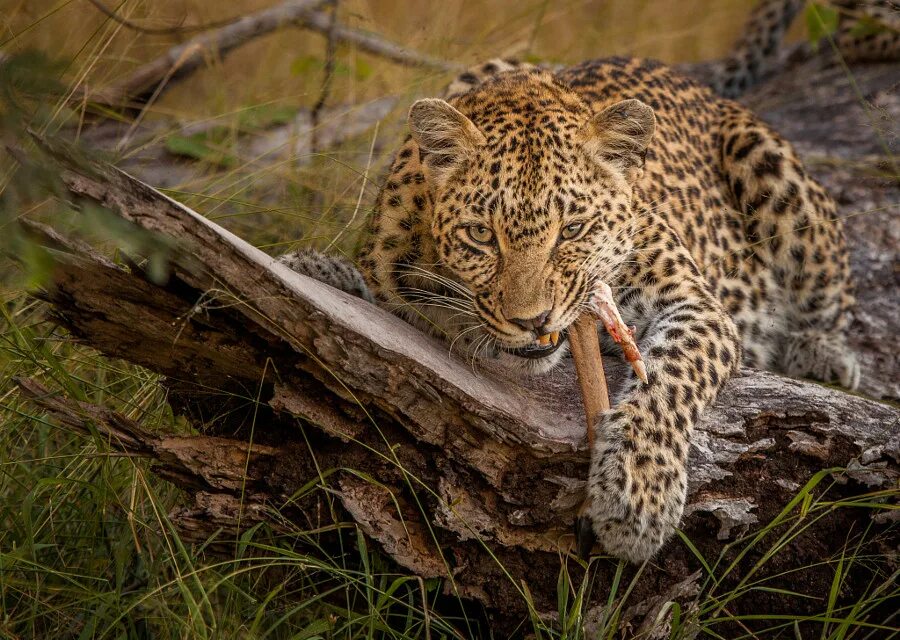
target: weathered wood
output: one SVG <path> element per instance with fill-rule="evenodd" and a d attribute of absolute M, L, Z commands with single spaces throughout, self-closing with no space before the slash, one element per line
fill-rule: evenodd
<path fill-rule="evenodd" d="M 513 619 L 525 610 L 518 583 L 525 580 L 540 611 L 553 611 L 560 556 L 571 548 L 570 529 L 582 497 L 588 457 L 578 391 L 571 368 L 527 382 L 512 382 L 449 357 L 445 346 L 422 335 L 390 314 L 291 271 L 217 225 L 120 171 L 99 165 L 81 166 L 57 149 L 70 192 L 100 202 L 144 230 L 177 240 L 169 281 L 156 285 L 135 267 L 125 268 L 43 227 L 30 226 L 60 258 L 52 286 L 44 293 L 59 320 L 87 345 L 166 375 L 172 403 L 211 434 L 186 439 L 153 435 L 112 412 L 65 399 L 26 380 L 22 391 L 69 429 L 98 429 L 115 449 L 156 459 L 159 474 L 189 491 L 195 502 L 173 514 L 185 531 L 201 539 L 217 528 L 235 529 L 267 518 L 274 506 L 283 517 L 304 521 L 303 507 L 286 500 L 317 474 L 315 463 L 340 470 L 333 484 L 345 512 L 400 565 L 421 575 L 452 577 L 447 587 Z M 817 470 L 836 467 L 828 494 L 839 499 L 896 485 L 900 460 L 899 408 L 820 385 L 744 369 L 702 419 L 694 438 L 685 533 L 707 558 L 716 558 L 726 542 L 771 519 Z M 865 530 L 874 514 L 876 526 L 890 532 L 887 515 L 876 510 L 837 509 L 811 526 L 771 563 L 768 575 L 797 569 L 840 550 L 853 532 Z M 631 622 L 636 628 L 654 616 L 667 592 L 691 599 L 697 583 L 687 579 L 699 566 L 691 552 L 674 540 L 646 570 L 632 592 Z M 898 369 L 883 358 L 898 317 L 880 317 L 884 304 L 868 311 L 870 334 L 857 340 L 871 394 L 892 397 Z M 236 388 L 264 403 L 255 416 L 254 446 L 248 459 L 248 432 L 235 414 L 224 421 L 207 421 L 210 409 Z M 825 564 L 804 569 L 803 582 L 825 594 L 834 574 Z M 861 298 L 890 290 L 896 276 L 881 269 Z M 607 357 L 604 362 L 613 397 L 626 364 Z M 865 586 L 866 571 L 848 581 L 844 598 Z M 600 561 L 598 585 L 608 584 L 615 564 Z M 783 598 L 786 610 L 801 611 L 811 603 Z M 866 255 L 856 250 L 853 268 L 867 267 Z M 770 585 L 793 587 L 794 574 Z M 759 558 L 759 549 L 743 558 L 748 567 Z M 867 344 L 883 335 L 887 346 Z M 307 441 L 316 449 L 316 461 L 311 460 Z M 379 485 L 363 482 L 362 477 L 377 477 Z M 880 229 L 873 246 L 886 242 Z M 215 388 L 224 395 L 207 400 Z M 850 227 L 856 235 L 873 231 Z"/>

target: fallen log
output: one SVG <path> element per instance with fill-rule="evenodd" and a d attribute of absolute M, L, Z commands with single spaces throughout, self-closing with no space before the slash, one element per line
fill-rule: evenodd
<path fill-rule="evenodd" d="M 382 310 L 290 270 L 211 221 L 114 167 L 76 160 L 62 147 L 52 146 L 65 186 L 74 197 L 93 200 L 170 246 L 170 269 L 164 281 L 143 271 L 135 261 L 119 265 L 88 246 L 40 224 L 25 222 L 28 231 L 53 253 L 58 265 L 43 297 L 51 303 L 53 316 L 84 344 L 163 374 L 173 408 L 187 416 L 204 435 L 183 437 L 154 434 L 108 409 L 75 402 L 31 380 L 21 380 L 21 390 L 66 428 L 99 432 L 113 449 L 153 459 L 157 474 L 189 492 L 191 502 L 171 515 L 189 538 L 205 539 L 218 530 L 237 531 L 260 522 L 312 521 L 320 495 L 297 494 L 329 468 L 329 487 L 344 509 L 339 518 L 354 523 L 402 568 L 420 576 L 444 578 L 447 592 L 482 603 L 502 627 L 516 625 L 528 611 L 552 615 L 561 560 L 577 581 L 583 568 L 573 556 L 571 529 L 582 499 L 588 458 L 580 401 L 571 366 L 551 376 L 518 383 L 448 356 L 447 348 Z M 699 426 L 692 449 L 690 496 L 683 529 L 690 546 L 674 539 L 642 573 L 621 612 L 621 624 L 648 629 L 669 597 L 688 602 L 734 583 L 768 551 L 770 539 L 747 535 L 777 517 L 787 519 L 770 534 L 776 538 L 799 512 L 781 509 L 799 492 L 809 494 L 805 507 L 827 511 L 764 566 L 758 577 L 774 588 L 794 585 L 798 571 L 812 592 L 826 593 L 834 574 L 826 561 L 856 542 L 887 564 L 892 510 L 900 460 L 900 409 L 824 386 L 746 369 L 730 383 Z M 590 603 L 604 603 L 617 562 L 603 559 L 592 564 L 597 586 Z M 721 555 L 741 562 L 712 582 L 697 571 Z M 843 597 L 854 598 L 881 564 L 877 561 L 848 580 Z M 613 397 L 626 363 L 604 359 Z M 788 598 L 768 604 L 772 611 L 810 609 L 808 601 Z M 250 411 L 227 410 L 231 400 L 254 398 Z M 738 600 L 728 614 L 755 606 Z M 859 501 L 884 507 L 851 508 Z"/>

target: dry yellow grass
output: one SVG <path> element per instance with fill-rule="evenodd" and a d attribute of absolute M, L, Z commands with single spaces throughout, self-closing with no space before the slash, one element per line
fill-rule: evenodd
<path fill-rule="evenodd" d="M 754 0 L 406 0 L 340 0 L 340 22 L 359 29 L 378 33 L 404 46 L 465 65 L 498 56 L 572 63 L 604 55 L 629 54 L 659 58 L 671 62 L 704 59 L 721 55 L 735 38 Z M 227 226 L 278 254 L 295 241 L 324 245 L 354 210 L 374 131 L 305 163 L 294 157 L 285 162 L 255 162 L 202 176 L 177 186 L 175 195 L 213 218 L 227 213 Z M 321 93 L 325 40 L 321 34 L 289 27 L 243 46 L 223 59 L 211 57 L 206 68 L 165 93 L 140 115 L 143 121 L 161 118 L 180 124 L 213 122 L 226 128 L 245 127 L 241 114 L 256 106 L 297 108 L 312 106 Z M 0 47 L 6 51 L 39 50 L 66 62 L 65 83 L 69 86 L 104 87 L 193 34 L 139 34 L 107 18 L 87 0 L 0 0 Z M 414 98 L 434 92 L 449 79 L 445 73 L 403 67 L 341 45 L 329 104 L 359 104 L 388 95 L 400 96 L 396 110 L 378 129 L 370 179 L 379 175 L 396 138 L 401 134 L 405 108 Z M 278 4 L 278 0 L 238 0 L 230 3 L 207 0 L 101 0 L 124 17 L 145 27 L 161 28 L 218 21 Z M 356 232 L 373 197 L 374 185 L 369 183 L 355 227 L 342 237 L 343 249 L 352 250 Z"/>
<path fill-rule="evenodd" d="M 464 65 L 499 56 L 566 63 L 618 53 L 646 56 L 675 62 L 720 56 L 735 37 L 754 0 L 406 0 L 340 0 L 340 22 L 356 28 L 377 33 L 404 46 Z M 374 131 L 305 164 L 292 157 L 286 162 L 253 162 L 177 185 L 176 195 L 210 216 L 229 214 L 229 227 L 276 252 L 284 250 L 284 243 L 299 239 L 314 244 L 327 240 L 354 209 Z M 320 95 L 326 38 L 306 30 L 287 28 L 242 46 L 223 59 L 211 57 L 206 68 L 166 92 L 139 116 L 142 122 L 160 118 L 179 124 L 210 122 L 232 129 L 247 126 L 242 114 L 252 107 L 310 107 Z M 36 49 L 65 62 L 65 85 L 103 88 L 193 34 L 140 34 L 109 19 L 87 0 L 0 0 L 0 48 L 9 52 Z M 378 129 L 370 178 L 378 175 L 401 130 L 405 107 L 415 98 L 437 91 L 449 76 L 424 69 L 410 69 L 341 45 L 337 54 L 337 67 L 328 104 L 359 104 L 388 95 L 400 96 L 396 110 Z M 214 22 L 277 5 L 279 0 L 238 0 L 230 3 L 207 0 L 101 0 L 120 15 L 143 26 L 157 29 Z M 345 249 L 352 249 L 357 226 L 341 240 Z M 372 199 L 373 184 L 369 183 L 361 212 Z M 236 201 L 255 202 L 254 207 L 241 207 Z M 258 187 L 265 182 L 267 191 L 262 197 Z M 270 211 L 274 201 L 280 211 Z M 310 191 L 321 195 L 310 200 Z"/>
<path fill-rule="evenodd" d="M 569 63 L 614 53 L 656 57 L 670 62 L 703 59 L 720 55 L 735 36 L 753 1 L 749 0 L 474 0 L 345 0 L 340 4 L 341 18 L 346 24 L 385 35 L 400 44 L 465 64 L 496 56 L 522 56 Z M 100 87 L 180 41 L 184 36 L 138 34 L 108 20 L 86 0 L 3 0 L 0 5 L 0 39 L 10 51 L 33 47 L 71 61 L 69 79 Z M 155 112 L 197 118 L 225 113 L 246 105 L 275 101 L 306 105 L 315 100 L 319 79 L 314 62 L 322 56 L 325 41 L 320 35 L 296 29 L 287 29 L 252 43 L 220 61 L 211 59 L 209 68 L 192 81 L 171 91 L 155 106 Z M 276 0 L 239 0 L 231 3 L 203 0 L 103 0 L 126 17 L 148 27 L 194 25 L 238 15 L 276 4 Z M 422 71 L 402 68 L 367 56 L 360 61 L 353 50 L 344 46 L 339 53 L 346 72 L 335 78 L 335 100 L 359 100 L 402 91 L 423 81 Z"/>

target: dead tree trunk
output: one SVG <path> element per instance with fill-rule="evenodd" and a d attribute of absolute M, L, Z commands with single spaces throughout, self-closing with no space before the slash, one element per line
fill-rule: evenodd
<path fill-rule="evenodd" d="M 202 539 L 218 528 L 233 530 L 263 521 L 312 521 L 319 495 L 294 496 L 324 469 L 336 469 L 330 480 L 344 512 L 400 566 L 423 577 L 444 577 L 447 591 L 479 601 L 507 623 L 526 613 L 525 584 L 539 613 L 554 611 L 560 558 L 579 574 L 578 562 L 564 558 L 572 542 L 570 531 L 582 494 L 588 459 L 577 388 L 569 370 L 526 384 L 506 382 L 448 356 L 447 349 L 388 313 L 288 270 L 229 232 L 124 173 L 106 166 L 80 164 L 56 149 L 70 193 L 99 202 L 138 227 L 174 243 L 167 282 L 155 283 L 139 267 L 117 265 L 83 244 L 33 222 L 26 225 L 59 258 L 52 285 L 43 293 L 58 320 L 85 344 L 165 375 L 172 404 L 209 435 L 181 437 L 153 434 L 115 412 L 69 400 L 27 379 L 20 389 L 68 429 L 98 429 L 116 449 L 154 459 L 156 473 L 188 491 L 192 501 L 173 515 L 186 534 Z M 774 518 L 811 477 L 824 468 L 829 501 L 896 487 L 900 454 L 897 407 L 814 384 L 747 369 L 732 381 L 698 427 L 692 451 L 690 497 L 683 528 L 697 550 L 710 561 L 718 557 L 724 545 Z M 863 542 L 877 556 L 896 543 L 889 510 L 833 507 L 764 567 L 762 577 L 807 567 L 766 584 L 793 588 L 801 578 L 814 591 L 827 594 L 834 570 L 819 562 L 837 553 L 871 525 L 876 531 Z M 701 583 L 700 563 L 688 546 L 675 540 L 644 570 L 624 613 L 634 629 L 652 619 L 666 599 L 694 599 Z M 802 611 L 814 605 L 761 591 L 733 608 Z M 883 371 L 884 359 L 870 347 L 865 363 L 882 394 L 890 395 L 896 370 Z M 616 563 L 599 561 L 595 601 L 603 602 Z M 263 403 L 244 414 L 225 410 L 236 390 Z M 723 588 L 769 548 L 763 539 L 747 552 Z M 864 588 L 870 574 L 862 569 L 847 582 L 844 598 Z M 607 358 L 607 377 L 613 387 L 620 376 L 618 365 Z M 732 558 L 750 543 L 744 539 L 725 553 Z M 878 326 L 870 325 L 867 336 L 878 336 Z"/>

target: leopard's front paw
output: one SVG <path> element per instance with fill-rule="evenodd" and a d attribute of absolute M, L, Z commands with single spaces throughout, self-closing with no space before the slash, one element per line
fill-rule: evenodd
<path fill-rule="evenodd" d="M 593 453 L 588 486 L 587 515 L 591 518 L 593 532 L 603 551 L 636 563 L 650 559 L 674 532 L 683 511 L 686 491 L 685 470 L 679 455 L 658 445 L 652 448 L 642 439 L 635 439 L 629 423 L 634 418 L 621 410 L 602 420 L 598 428 L 598 440 Z"/>

